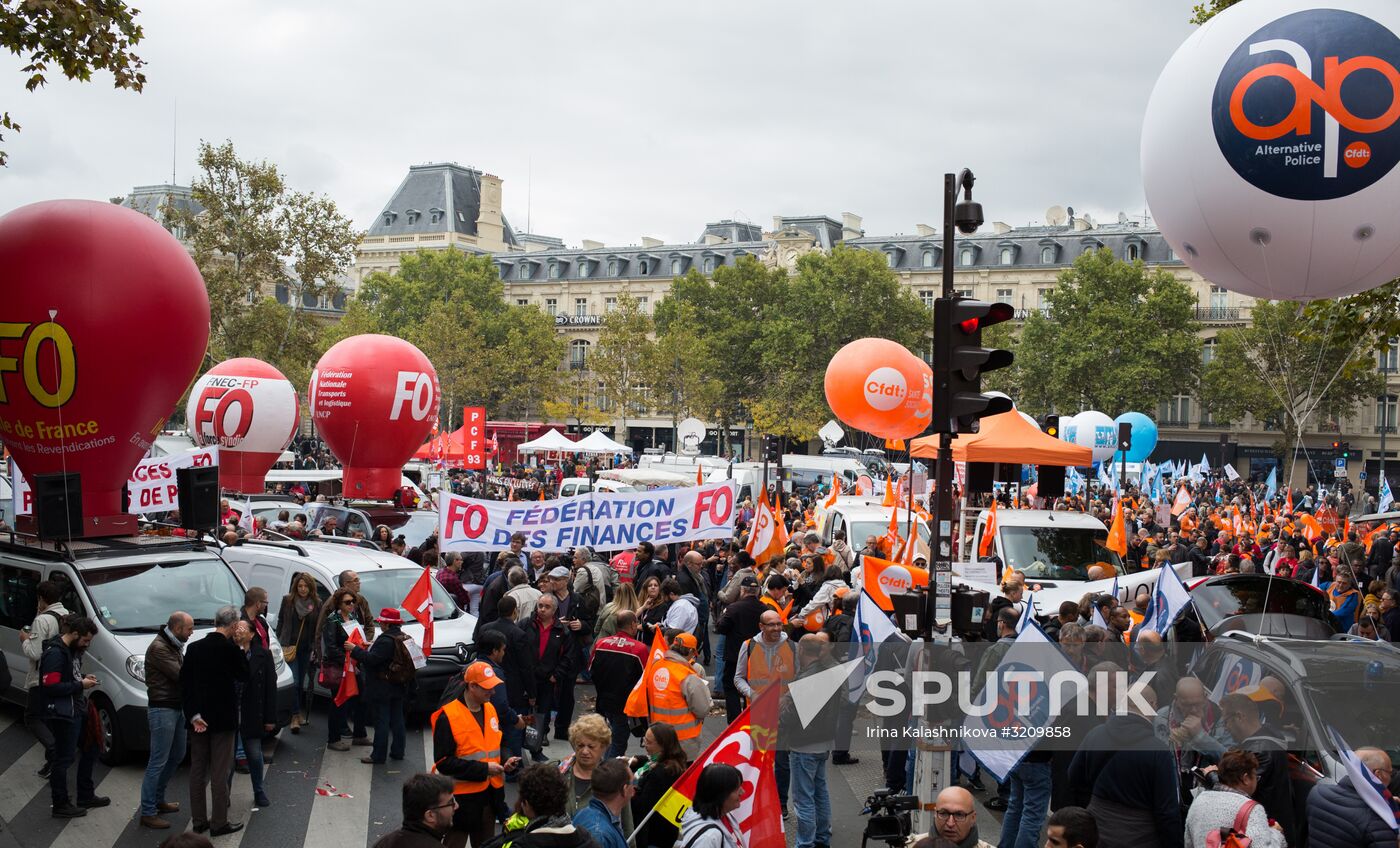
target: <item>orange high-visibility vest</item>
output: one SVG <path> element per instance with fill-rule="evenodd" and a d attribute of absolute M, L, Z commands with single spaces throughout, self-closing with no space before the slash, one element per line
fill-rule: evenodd
<path fill-rule="evenodd" d="M 777 601 L 766 593 L 760 597 L 761 602 L 779 613 L 781 617 L 781 621 L 784 626 L 788 625 L 789 614 L 792 608 L 792 601 L 790 598 L 785 606 L 779 607 Z"/>
<path fill-rule="evenodd" d="M 466 705 L 459 700 L 454 699 L 432 714 L 431 723 L 435 727 L 439 717 L 446 714 L 457 746 L 456 753 L 457 758 L 499 764 L 502 734 L 495 709 L 490 702 L 483 705 L 482 718 L 484 727 L 479 726 Z M 480 793 L 490 787 L 500 788 L 504 786 L 503 775 L 497 774 L 480 781 L 455 780 L 453 795 L 462 795 Z M 433 772 L 437 774 L 437 762 L 433 767 Z"/>
<path fill-rule="evenodd" d="M 775 651 L 771 663 L 761 637 L 754 637 L 750 641 L 746 672 L 746 678 L 751 689 L 758 693 L 768 686 L 777 683 L 782 687 L 780 694 L 785 693 L 789 682 L 795 677 L 795 653 L 789 640 L 783 640 Z"/>
<path fill-rule="evenodd" d="M 696 673 L 691 666 L 669 659 L 664 659 L 655 664 L 649 675 L 650 696 L 649 701 L 650 721 L 670 724 L 681 741 L 698 738 L 702 729 L 702 717 L 696 717 L 691 712 L 682 690 L 685 680 Z"/>

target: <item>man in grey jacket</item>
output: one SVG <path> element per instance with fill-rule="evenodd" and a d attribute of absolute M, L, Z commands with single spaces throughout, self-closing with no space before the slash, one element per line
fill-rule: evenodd
<path fill-rule="evenodd" d="M 141 790 L 140 825 L 154 829 L 168 829 L 172 825 L 159 814 L 179 812 L 180 804 L 165 801 L 165 793 L 171 778 L 183 759 L 187 743 L 186 728 L 180 684 L 184 648 L 193 633 L 194 625 L 192 616 L 179 610 L 170 616 L 166 625 L 152 640 L 145 653 L 145 674 L 148 702 L 147 716 L 150 735 L 149 759 Z"/>
<path fill-rule="evenodd" d="M 44 748 L 45 760 L 38 773 L 41 777 L 48 777 L 52 764 L 55 739 L 43 720 L 41 713 L 42 699 L 40 692 L 38 667 L 47 641 L 60 635 L 60 621 L 70 613 L 60 602 L 61 590 L 55 582 L 45 580 L 37 584 L 38 612 L 32 624 L 20 632 L 21 649 L 29 662 L 29 668 L 25 680 L 26 693 L 25 724 Z"/>

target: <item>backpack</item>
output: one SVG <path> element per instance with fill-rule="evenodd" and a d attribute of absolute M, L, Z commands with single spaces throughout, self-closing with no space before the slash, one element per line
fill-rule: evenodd
<path fill-rule="evenodd" d="M 1257 801 L 1247 800 L 1240 808 L 1237 813 L 1232 827 L 1224 827 L 1212 830 L 1206 835 L 1205 848 L 1250 848 L 1252 842 L 1251 838 L 1245 835 L 1247 830 L 1248 820 L 1254 808 L 1259 805 Z"/>
<path fill-rule="evenodd" d="M 394 656 L 385 670 L 380 673 L 381 679 L 391 684 L 405 685 L 411 683 L 415 679 L 416 669 L 406 643 L 408 637 L 404 635 L 395 635 L 390 637 L 394 642 Z"/>

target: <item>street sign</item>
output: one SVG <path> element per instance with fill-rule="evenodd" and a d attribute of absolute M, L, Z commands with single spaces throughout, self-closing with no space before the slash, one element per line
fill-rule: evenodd
<path fill-rule="evenodd" d="M 1334 461 L 1335 467 L 1340 470 L 1344 470 L 1346 468 L 1347 462 L 1345 458 L 1337 457 Z"/>
<path fill-rule="evenodd" d="M 1358 472 L 1358 477 L 1359 481 L 1364 482 L 1366 481 L 1368 476 L 1366 471 L 1363 470 Z"/>

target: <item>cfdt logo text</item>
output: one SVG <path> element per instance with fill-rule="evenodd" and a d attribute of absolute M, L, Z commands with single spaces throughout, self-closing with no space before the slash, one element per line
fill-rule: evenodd
<path fill-rule="evenodd" d="M 1261 190 L 1282 197 L 1304 200 L 1336 199 L 1361 191 L 1387 175 L 1400 157 L 1400 36 L 1368 17 L 1335 9 L 1313 9 L 1284 16 L 1261 28 L 1244 40 L 1226 62 L 1215 87 L 1212 106 L 1213 129 L 1221 152 L 1240 176 Z"/>

